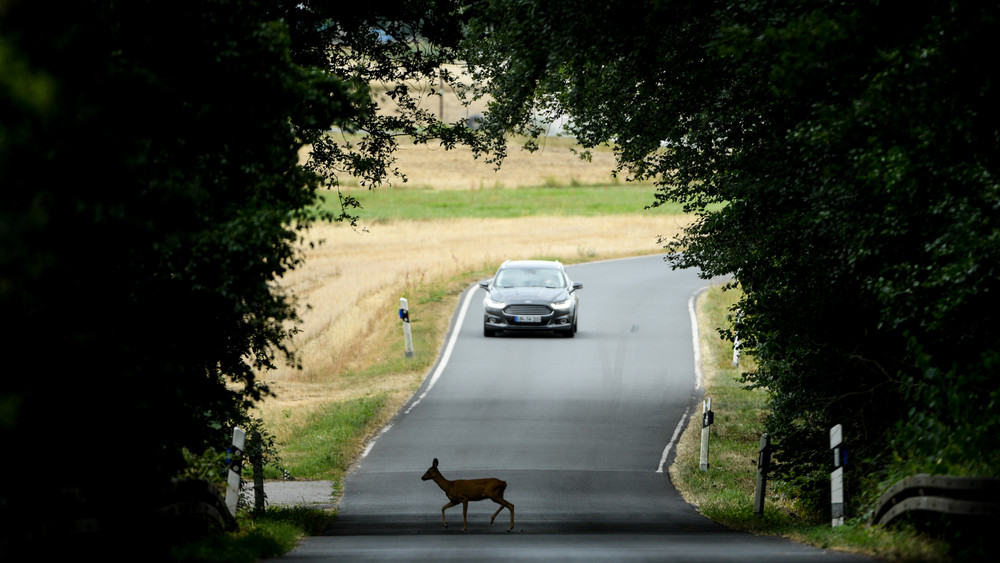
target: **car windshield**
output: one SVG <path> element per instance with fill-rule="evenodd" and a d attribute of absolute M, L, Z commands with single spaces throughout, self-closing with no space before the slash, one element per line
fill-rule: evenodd
<path fill-rule="evenodd" d="M 505 269 L 498 273 L 495 282 L 495 286 L 503 288 L 528 287 L 542 287 L 555 288 L 565 286 L 562 274 L 558 269 L 552 268 L 512 268 Z"/>

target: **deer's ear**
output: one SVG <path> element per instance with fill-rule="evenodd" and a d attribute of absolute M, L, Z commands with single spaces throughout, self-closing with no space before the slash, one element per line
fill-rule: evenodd
<path fill-rule="evenodd" d="M 438 465 L 438 459 L 436 458 L 434 458 L 432 465 L 432 467 L 436 468 Z"/>

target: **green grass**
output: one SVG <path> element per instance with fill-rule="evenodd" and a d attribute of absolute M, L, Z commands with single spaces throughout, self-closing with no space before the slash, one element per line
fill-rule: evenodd
<path fill-rule="evenodd" d="M 239 531 L 234 533 L 208 536 L 200 540 L 176 546 L 171 549 L 169 560 L 181 562 L 218 563 L 252 563 L 265 558 L 277 557 L 291 551 L 301 537 L 322 533 L 334 518 L 331 513 L 319 510 L 294 507 L 268 508 L 263 516 L 252 518 L 242 514 L 238 516 Z"/>
<path fill-rule="evenodd" d="M 363 445 L 367 430 L 385 403 L 385 395 L 373 395 L 354 400 L 328 404 L 325 410 L 315 415 L 299 432 L 296 439 L 281 445 L 281 467 L 299 478 L 331 480 L 340 482 L 347 471 L 351 462 Z M 281 478 L 277 468 L 266 467 L 265 478 Z"/>
<path fill-rule="evenodd" d="M 520 188 L 516 189 L 493 188 L 474 190 L 434 190 L 418 188 L 380 188 L 370 191 L 356 189 L 349 192 L 361 202 L 363 207 L 361 214 L 366 222 L 460 218 L 511 218 L 542 215 L 551 216 L 590 216 L 627 214 L 647 212 L 668 215 L 682 213 L 682 205 L 671 204 L 644 210 L 654 202 L 655 187 L 648 185 L 625 184 L 609 186 L 568 186 Z M 339 211 L 339 199 L 334 194 L 325 194 L 320 206 Z"/>

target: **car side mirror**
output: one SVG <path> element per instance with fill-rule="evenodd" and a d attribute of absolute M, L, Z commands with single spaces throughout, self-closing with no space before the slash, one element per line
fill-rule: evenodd
<path fill-rule="evenodd" d="M 483 289 L 488 291 L 489 289 L 489 285 L 491 280 L 484 280 L 479 282 L 479 287 Z"/>
<path fill-rule="evenodd" d="M 573 291 L 579 290 L 583 288 L 583 284 L 579 282 L 574 282 L 573 285 Z"/>

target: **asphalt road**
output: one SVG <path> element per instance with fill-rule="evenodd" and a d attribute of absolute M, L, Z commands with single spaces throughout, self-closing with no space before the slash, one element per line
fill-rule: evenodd
<path fill-rule="evenodd" d="M 308 538 L 282 561 L 468 560 L 655 561 L 678 558 L 688 561 L 864 561 L 854 556 L 811 548 L 780 539 L 732 532 L 700 515 L 677 494 L 663 468 L 671 462 L 673 438 L 699 404 L 689 300 L 708 283 L 689 271 L 672 271 L 659 256 L 568 266 L 571 277 L 581 283 L 579 334 L 572 339 L 549 335 L 483 337 L 481 290 L 472 286 L 463 297 L 441 359 L 421 389 L 381 435 L 347 479 L 336 523 L 322 536 Z M 488 500 L 469 504 L 468 531 L 461 534 L 462 506 L 448 509 L 449 528 L 442 527 L 440 509 L 448 500 L 433 482 L 419 479 L 435 457 L 447 479 L 497 477 L 508 482 L 505 498 L 515 505 L 515 529 L 508 534 L 509 514 L 504 510 L 491 527 L 489 517 L 498 506 Z"/>

